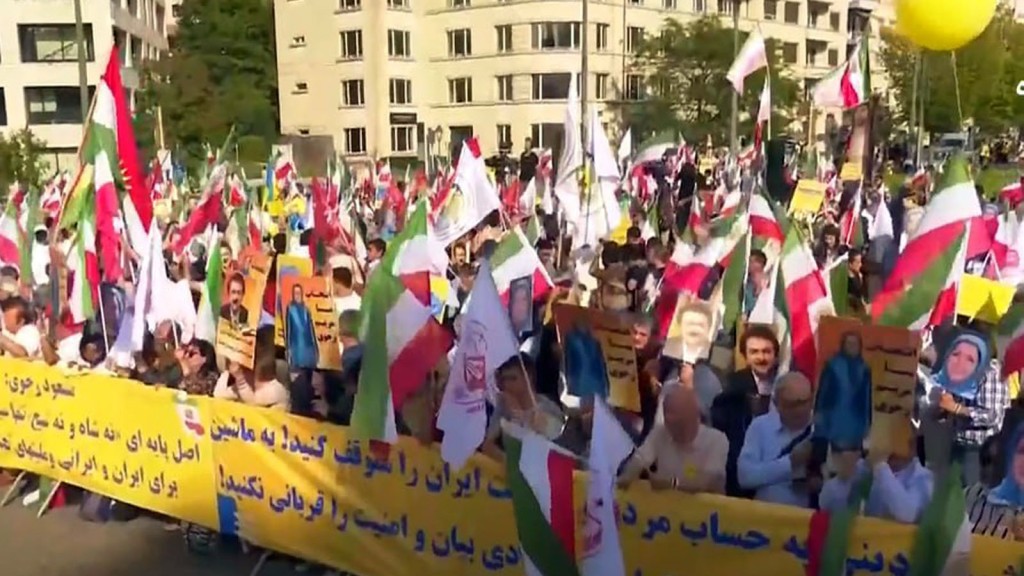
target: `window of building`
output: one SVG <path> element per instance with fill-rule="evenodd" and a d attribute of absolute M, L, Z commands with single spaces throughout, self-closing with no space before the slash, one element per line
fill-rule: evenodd
<path fill-rule="evenodd" d="M 304 93 L 308 92 L 308 86 L 307 82 L 301 81 L 297 81 L 299 82 L 295 82 L 293 92 L 296 93 Z"/>
<path fill-rule="evenodd" d="M 603 51 L 608 49 L 608 37 L 610 28 L 609 24 L 599 23 L 596 26 L 596 49 L 599 51 Z"/>
<path fill-rule="evenodd" d="M 364 91 L 364 82 L 360 79 L 342 81 L 342 105 L 348 107 L 358 107 L 363 106 L 365 102 Z"/>
<path fill-rule="evenodd" d="M 409 31 L 393 30 L 388 29 L 388 51 L 389 57 L 396 58 L 411 58 L 411 35 Z"/>
<path fill-rule="evenodd" d="M 706 12 L 706 0 L 693 0 L 693 11 L 696 13 L 702 13 Z"/>
<path fill-rule="evenodd" d="M 472 55 L 471 31 L 467 28 L 461 29 L 449 30 L 447 34 L 448 38 L 448 55 L 454 57 L 463 57 Z"/>
<path fill-rule="evenodd" d="M 393 153 L 414 153 L 416 150 L 415 125 L 399 125 L 391 127 L 391 149 Z"/>
<path fill-rule="evenodd" d="M 512 137 L 512 126 L 508 124 L 499 124 L 496 126 L 497 130 L 497 142 L 499 147 L 511 147 L 513 142 Z"/>
<path fill-rule="evenodd" d="M 609 77 L 608 73 L 599 73 L 595 75 L 595 100 L 605 100 L 607 97 L 607 88 Z"/>
<path fill-rule="evenodd" d="M 362 30 L 349 30 L 340 32 L 340 50 L 341 58 L 351 60 L 361 59 L 363 55 Z"/>
<path fill-rule="evenodd" d="M 7 118 L 6 101 L 4 88 L 0 86 L 0 126 L 7 126 Z"/>
<path fill-rule="evenodd" d="M 630 5 L 641 6 L 643 5 L 643 0 L 629 0 Z"/>
<path fill-rule="evenodd" d="M 512 25 L 500 25 L 495 27 L 497 44 L 497 51 L 500 53 L 505 53 L 513 51 L 512 29 Z"/>
<path fill-rule="evenodd" d="M 735 0 L 717 0 L 717 9 L 718 13 L 722 14 L 731 15 L 733 11 L 735 3 Z"/>
<path fill-rule="evenodd" d="M 299 135 L 303 136 L 307 136 L 310 135 L 310 130 L 308 129 L 299 129 L 298 131 Z"/>
<path fill-rule="evenodd" d="M 532 74 L 532 100 L 563 100 L 567 98 L 572 77 L 571 73 L 549 73 L 545 74 Z"/>
<path fill-rule="evenodd" d="M 835 31 L 840 30 L 840 23 L 841 15 L 837 12 L 831 12 L 829 16 L 829 20 L 830 20 L 829 24 L 831 29 Z"/>
<path fill-rule="evenodd" d="M 783 44 L 782 56 L 783 54 L 783 61 L 788 64 L 796 64 L 797 60 L 798 46 L 796 43 L 787 42 Z"/>
<path fill-rule="evenodd" d="M 21 58 L 22 62 L 68 62 L 77 61 L 78 55 L 74 24 L 40 25 L 18 25 L 18 30 Z M 94 61 L 94 48 L 92 24 L 84 24 L 86 61 Z"/>
<path fill-rule="evenodd" d="M 542 148 L 559 149 L 564 137 L 564 125 L 561 123 L 544 123 L 540 124 L 531 124 L 531 139 L 533 146 Z"/>
<path fill-rule="evenodd" d="M 513 75 L 501 75 L 496 77 L 498 101 L 505 102 L 509 102 L 514 100 L 513 87 Z"/>
<path fill-rule="evenodd" d="M 471 6 L 471 0 L 449 0 L 449 6 L 455 8 L 463 8 Z"/>
<path fill-rule="evenodd" d="M 292 37 L 291 41 L 290 46 L 295 47 L 302 47 L 306 46 L 306 39 L 304 35 L 298 35 Z"/>
<path fill-rule="evenodd" d="M 345 150 L 347 154 L 365 154 L 367 149 L 366 142 L 366 129 L 361 128 L 345 128 L 344 131 Z"/>
<path fill-rule="evenodd" d="M 828 49 L 828 66 L 833 67 L 838 66 L 838 62 L 839 56 L 837 49 Z"/>
<path fill-rule="evenodd" d="M 176 19 L 180 18 L 181 11 L 181 7 L 180 4 L 173 4 L 171 7 L 172 17 Z"/>
<path fill-rule="evenodd" d="M 62 86 L 58 87 L 25 87 L 24 92 L 28 124 L 33 125 L 58 124 L 81 124 L 83 120 L 79 88 L 75 86 Z M 94 88 L 90 87 L 90 99 Z"/>
<path fill-rule="evenodd" d="M 626 51 L 632 53 L 636 52 L 641 45 L 644 37 L 644 29 L 641 27 L 629 26 L 626 30 Z"/>
<path fill-rule="evenodd" d="M 411 80 L 407 79 L 391 78 L 389 84 L 389 103 L 395 105 L 407 105 L 412 103 L 412 97 Z"/>
<path fill-rule="evenodd" d="M 448 83 L 449 93 L 449 103 L 470 103 L 473 101 L 472 86 L 472 79 L 468 77 L 457 78 L 449 79 Z"/>
<path fill-rule="evenodd" d="M 409 9 L 410 5 L 410 0 L 388 0 L 388 4 L 387 4 L 389 8 L 400 9 Z"/>
<path fill-rule="evenodd" d="M 793 24 L 799 24 L 799 3 L 795 2 L 786 2 L 784 9 L 784 19 L 786 23 Z"/>
<path fill-rule="evenodd" d="M 627 100 L 639 100 L 643 98 L 644 94 L 644 80 L 642 75 L 636 74 L 627 74 L 625 80 L 625 84 L 623 97 Z"/>
<path fill-rule="evenodd" d="M 677 8 L 677 0 L 663 0 L 663 8 L 666 9 L 671 9 L 673 10 Z"/>
<path fill-rule="evenodd" d="M 581 45 L 581 24 L 577 22 L 542 22 L 533 24 L 532 29 L 532 48 L 539 50 L 552 50 L 579 49 Z"/>
<path fill-rule="evenodd" d="M 350 11 L 359 10 L 361 6 L 361 0 L 338 0 L 338 9 L 341 11 Z"/>
<path fill-rule="evenodd" d="M 450 158 L 455 159 L 459 158 L 462 148 L 463 143 L 474 136 L 474 130 L 472 125 L 467 126 L 449 126 L 450 144 Z"/>
<path fill-rule="evenodd" d="M 777 16 L 777 0 L 764 0 L 764 16 L 765 20 L 775 20 Z"/>

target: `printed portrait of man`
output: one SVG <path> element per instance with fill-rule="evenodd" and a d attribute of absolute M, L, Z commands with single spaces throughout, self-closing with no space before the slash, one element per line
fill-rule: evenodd
<path fill-rule="evenodd" d="M 680 301 L 673 319 L 673 323 L 668 332 L 668 337 L 665 347 L 666 355 L 691 363 L 709 357 L 717 324 L 717 316 L 711 303 L 700 300 L 693 299 L 685 301 Z"/>
<path fill-rule="evenodd" d="M 245 294 L 245 280 L 241 273 L 235 273 L 230 277 L 228 285 L 228 302 L 222 305 L 220 312 L 220 318 L 231 323 L 231 326 L 237 329 L 242 329 L 248 325 L 248 311 L 243 305 L 243 301 Z"/>

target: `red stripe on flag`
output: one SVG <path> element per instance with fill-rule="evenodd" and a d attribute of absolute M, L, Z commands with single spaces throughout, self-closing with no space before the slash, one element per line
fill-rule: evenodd
<path fill-rule="evenodd" d="M 876 322 L 887 309 L 903 296 L 907 286 L 912 285 L 950 246 L 957 237 L 964 232 L 967 220 L 960 220 L 934 229 L 910 241 L 901 253 L 892 272 L 883 289 L 875 298 L 872 304 L 872 314 Z"/>
<path fill-rule="evenodd" d="M 423 385 L 429 373 L 434 369 L 441 357 L 445 355 L 451 346 L 452 342 L 451 334 L 431 317 L 390 363 L 389 376 L 394 407 L 397 412 L 408 397 Z"/>
<path fill-rule="evenodd" d="M 562 454 L 552 450 L 548 456 L 548 471 L 551 490 L 551 508 L 550 519 L 552 528 L 556 536 L 566 551 L 569 558 L 575 558 L 575 516 L 573 492 L 573 471 L 575 467 L 573 460 Z"/>
<path fill-rule="evenodd" d="M 823 553 L 827 537 L 830 520 L 830 514 L 825 511 L 818 510 L 813 513 L 809 520 L 806 540 L 807 556 L 807 563 L 805 569 L 805 576 L 819 576 Z"/>

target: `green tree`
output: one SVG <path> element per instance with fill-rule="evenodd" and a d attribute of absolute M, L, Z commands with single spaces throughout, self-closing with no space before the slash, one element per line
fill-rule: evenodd
<path fill-rule="evenodd" d="M 633 59 L 630 69 L 644 77 L 644 94 L 639 100 L 625 100 L 625 93 L 615 106 L 639 140 L 662 131 L 673 130 L 682 134 L 689 142 L 702 142 L 709 136 L 717 143 L 727 142 L 730 126 L 732 87 L 725 78 L 734 59 L 733 30 L 723 26 L 720 19 L 710 16 L 685 24 L 673 19 L 666 20 L 659 34 L 645 36 Z M 775 44 L 770 39 L 766 41 L 771 74 L 772 118 L 772 132 L 781 133 L 798 111 L 800 89 L 778 57 Z M 740 99 L 739 113 L 740 117 L 739 134 L 751 134 L 765 74 L 763 69 L 745 80 L 745 94 Z M 745 34 L 741 34 L 740 42 L 745 41 Z"/>
<path fill-rule="evenodd" d="M 1024 121 L 1024 107 L 1015 93 L 1017 82 L 1024 79 L 1024 64 L 1021 60 L 1024 55 L 1024 25 L 1015 21 L 1010 11 L 1002 9 L 980 36 L 955 52 L 937 52 L 920 49 L 890 29 L 883 29 L 880 56 L 895 98 L 894 120 L 908 123 L 913 109 L 915 68 L 921 60 L 921 70 L 918 83 L 918 105 L 924 100 L 924 128 L 931 132 L 958 132 L 969 119 L 985 133 L 997 134 Z"/>
<path fill-rule="evenodd" d="M 6 201 L 7 192 L 11 184 L 17 183 L 30 188 L 37 187 L 41 185 L 48 169 L 48 163 L 45 159 L 46 144 L 34 136 L 30 130 L 24 129 L 5 136 L 0 132 L 0 193 Z"/>
<path fill-rule="evenodd" d="M 143 112 L 154 114 L 158 105 L 162 111 L 165 145 L 185 153 L 192 169 L 203 160 L 203 143 L 220 144 L 234 125 L 237 137 L 250 136 L 272 141 L 278 134 L 276 59 L 274 51 L 273 3 L 268 0 L 183 0 L 177 32 L 171 40 L 170 56 L 154 63 L 143 72 L 143 88 L 137 100 Z"/>

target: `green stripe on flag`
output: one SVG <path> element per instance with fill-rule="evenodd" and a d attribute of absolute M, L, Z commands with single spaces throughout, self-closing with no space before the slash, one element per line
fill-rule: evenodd
<path fill-rule="evenodd" d="M 503 263 L 519 254 L 525 247 L 520 236 L 514 228 L 510 233 L 506 234 L 497 245 L 493 254 L 490 259 L 492 270 L 500 267 Z"/>
<path fill-rule="evenodd" d="M 966 519 L 966 507 L 963 490 L 961 486 L 961 466 L 955 462 L 939 481 L 934 491 L 930 502 L 924 511 L 915 534 L 911 555 L 909 576 L 941 576 L 953 550 L 956 539 Z"/>
<path fill-rule="evenodd" d="M 848 292 L 849 278 L 847 264 L 847 260 L 845 260 L 833 266 L 829 271 L 829 290 L 832 303 L 837 316 L 843 316 L 847 314 L 849 306 L 849 299 Z"/>
<path fill-rule="evenodd" d="M 941 254 L 937 256 L 921 275 L 914 279 L 913 284 L 906 287 L 901 298 L 893 300 L 877 320 L 877 324 L 904 328 L 909 327 L 926 315 L 934 308 L 939 296 L 945 288 L 946 282 L 959 254 L 961 246 L 965 239 L 965 231 L 960 234 Z"/>
<path fill-rule="evenodd" d="M 746 278 L 749 255 L 750 234 L 748 231 L 739 241 L 731 254 L 729 264 L 724 273 L 722 280 L 723 303 L 725 307 L 725 312 L 723 318 L 723 326 L 731 327 L 735 325 L 737 318 L 741 315 L 743 304 L 744 282 Z"/>
<path fill-rule="evenodd" d="M 873 481 L 872 474 L 865 474 L 851 489 L 846 507 L 830 514 L 827 533 L 821 559 L 819 576 L 846 574 L 846 560 L 854 524 L 860 513 L 861 505 L 867 498 L 870 492 Z"/>
<path fill-rule="evenodd" d="M 506 480 L 512 495 L 514 516 L 518 535 L 524 553 L 543 576 L 575 576 L 579 574 L 575 559 L 570 556 L 560 542 L 538 501 L 531 487 L 521 472 L 522 442 L 507 432 L 503 437 L 503 442 L 506 453 Z"/>

